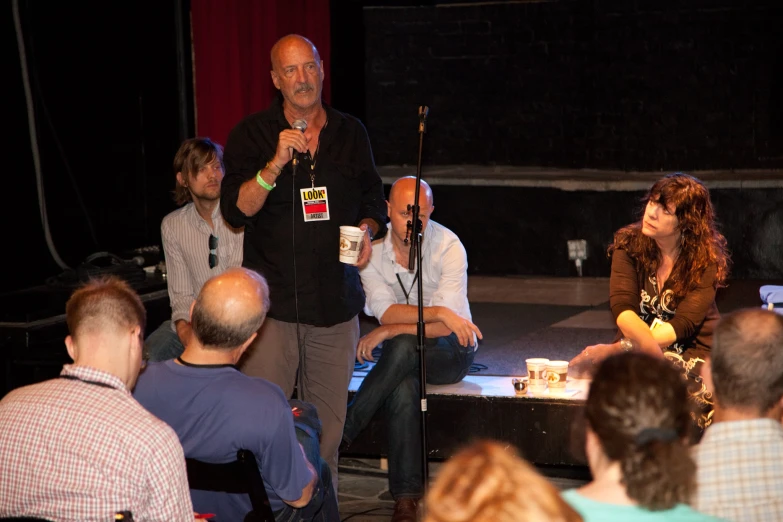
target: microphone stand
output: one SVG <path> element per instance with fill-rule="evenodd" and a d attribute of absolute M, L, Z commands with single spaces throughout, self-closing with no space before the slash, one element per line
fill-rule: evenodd
<path fill-rule="evenodd" d="M 412 205 L 408 205 L 408 210 L 412 212 L 412 219 L 411 248 L 409 256 L 409 270 L 416 270 L 418 274 L 417 283 L 418 298 L 417 347 L 419 356 L 420 372 L 421 441 L 422 445 L 422 465 L 424 493 L 428 490 L 428 477 L 427 418 L 426 375 L 425 340 L 425 327 L 423 309 L 423 299 L 422 250 L 421 246 L 422 236 L 422 224 L 419 218 L 420 213 L 419 198 L 421 175 L 422 155 L 424 134 L 426 130 L 426 120 L 429 110 L 427 106 L 419 106 L 419 124 L 418 131 L 420 135 L 419 140 L 415 195 Z"/>
<path fill-rule="evenodd" d="M 296 387 L 296 398 L 299 400 L 304 400 L 302 390 L 304 353 L 301 345 L 298 294 L 297 270 L 296 259 L 296 236 L 295 232 L 296 224 L 296 180 L 297 168 L 299 164 L 299 153 L 294 149 L 292 152 L 292 202 L 293 202 L 291 215 L 292 223 L 292 263 L 294 278 L 294 291 L 295 305 L 296 327 L 296 337 L 298 350 L 299 362 L 297 370 Z M 303 132 L 305 130 L 298 128 Z"/>
<path fill-rule="evenodd" d="M 296 395 L 298 400 L 304 400 L 302 389 L 303 376 L 305 371 L 304 364 L 305 359 L 304 352 L 301 342 L 300 331 L 297 273 L 296 258 L 296 237 L 295 233 L 296 223 L 296 180 L 297 168 L 301 160 L 301 154 L 296 149 L 292 149 L 292 203 L 293 201 L 292 210 L 292 251 L 294 282 L 295 311 L 296 315 L 296 333 L 299 361 L 297 376 Z M 302 119 L 297 119 L 292 124 L 292 128 L 301 131 L 303 134 L 307 128 L 307 122 Z"/>

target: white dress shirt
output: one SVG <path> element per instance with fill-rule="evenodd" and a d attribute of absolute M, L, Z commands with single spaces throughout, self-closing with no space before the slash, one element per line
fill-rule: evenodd
<path fill-rule="evenodd" d="M 430 220 L 422 236 L 422 263 L 424 306 L 445 306 L 464 318 L 472 320 L 467 294 L 467 257 L 465 249 L 457 236 L 450 230 L 434 221 Z M 415 273 L 397 263 L 392 242 L 392 232 L 388 231 L 383 242 L 374 244 L 371 261 L 360 273 L 366 297 L 365 313 L 380 319 L 392 304 L 408 304 L 416 306 L 418 297 L 418 284 L 414 282 Z M 398 274 L 404 288 L 404 292 L 397 278 Z M 405 292 L 409 292 L 407 303 Z"/>

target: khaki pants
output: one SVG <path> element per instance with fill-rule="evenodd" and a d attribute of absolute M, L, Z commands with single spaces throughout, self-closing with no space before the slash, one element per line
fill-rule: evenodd
<path fill-rule="evenodd" d="M 300 399 L 315 404 L 322 424 L 321 455 L 331 469 L 335 491 L 337 490 L 338 450 L 341 442 L 347 407 L 348 387 L 353 373 L 356 349 L 359 337 L 359 325 L 358 316 L 348 321 L 329 327 L 317 327 L 303 324 L 299 325 L 300 340 L 304 354 L 302 382 L 298 384 Z M 296 323 L 289 323 L 267 318 L 257 337 L 240 363 L 240 369 L 248 375 L 264 378 L 278 385 L 287 398 L 291 397 L 296 381 L 299 362 L 299 350 L 296 340 Z"/>

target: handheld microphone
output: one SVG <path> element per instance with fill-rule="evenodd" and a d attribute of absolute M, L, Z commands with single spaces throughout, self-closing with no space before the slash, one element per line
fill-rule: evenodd
<path fill-rule="evenodd" d="M 292 128 L 299 130 L 304 133 L 307 128 L 307 124 L 306 120 L 302 119 L 296 119 L 292 124 Z M 302 154 L 295 150 L 293 152 L 293 164 L 296 165 L 300 162 L 300 155 Z"/>
<path fill-rule="evenodd" d="M 297 119 L 299 120 L 295 120 L 292 124 L 292 128 L 299 130 L 303 133 L 304 133 L 307 128 L 307 123 L 306 121 L 302 119 Z"/>

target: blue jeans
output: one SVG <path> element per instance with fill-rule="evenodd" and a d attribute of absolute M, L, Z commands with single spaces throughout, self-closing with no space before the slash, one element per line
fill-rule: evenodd
<path fill-rule="evenodd" d="M 415 335 L 402 334 L 384 342 L 382 353 L 376 364 L 364 379 L 348 408 L 343 438 L 349 445 L 369 422 L 378 409 L 384 407 L 387 415 L 389 474 L 389 490 L 394 498 L 421 497 L 424 489 L 422 467 L 421 425 L 418 340 Z M 460 381 L 467 375 L 474 358 L 474 348 L 461 346 L 455 334 L 449 336 L 425 340 L 425 358 L 427 370 L 427 384 L 452 384 Z"/>
<path fill-rule="evenodd" d="M 163 322 L 160 326 L 145 339 L 145 347 L 144 345 L 145 358 L 151 362 L 163 361 L 177 358 L 183 353 L 184 347 L 177 334 L 176 331 L 172 330 L 171 321 L 168 320 Z"/>
<path fill-rule="evenodd" d="M 320 477 L 312 498 L 306 507 L 297 509 L 287 505 L 281 510 L 275 513 L 275 522 L 331 522 L 340 520 L 339 512 L 334 490 L 330 468 L 320 454 L 320 448 L 319 439 L 321 435 L 321 423 L 317 415 L 316 409 L 312 404 L 296 400 L 288 400 L 291 406 L 299 409 L 294 418 L 295 430 L 298 442 L 302 445 L 307 459 L 313 466 Z"/>

